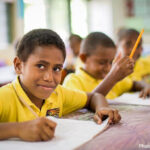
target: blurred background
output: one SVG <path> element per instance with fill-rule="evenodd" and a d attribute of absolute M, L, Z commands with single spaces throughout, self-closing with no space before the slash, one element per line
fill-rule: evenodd
<path fill-rule="evenodd" d="M 53 30 L 57 32 L 63 39 L 66 45 L 68 56 L 70 52 L 68 46 L 68 40 L 71 33 L 77 34 L 83 38 L 90 32 L 95 31 L 101 31 L 105 33 L 111 37 L 116 42 L 116 35 L 119 30 L 126 28 L 134 28 L 140 31 L 143 27 L 145 30 L 143 37 L 144 41 L 144 48 L 143 55 L 147 55 L 150 51 L 150 0 L 0 0 L 0 61 L 8 65 L 12 64 L 12 61 L 15 55 L 15 47 L 17 43 L 24 33 L 36 28 L 48 28 Z"/>

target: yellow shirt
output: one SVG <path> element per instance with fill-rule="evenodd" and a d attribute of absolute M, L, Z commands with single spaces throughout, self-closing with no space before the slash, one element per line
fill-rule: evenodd
<path fill-rule="evenodd" d="M 149 75 L 150 75 L 150 57 L 147 57 L 143 58 L 139 58 L 136 63 L 134 68 L 134 72 L 130 75 L 127 77 L 133 80 L 134 81 L 138 81 L 142 80 L 144 76 Z"/>
<path fill-rule="evenodd" d="M 71 89 L 78 89 L 86 92 L 90 92 L 96 88 L 100 83 L 103 80 L 98 80 L 94 78 L 88 74 L 80 68 L 81 69 L 76 69 L 78 70 L 74 73 L 70 74 L 66 77 L 64 81 L 63 86 L 67 87 Z M 130 88 L 131 90 L 133 84 L 131 79 L 128 79 L 126 78 L 116 84 L 112 89 L 107 95 L 106 98 L 111 99 L 113 99 L 119 96 L 125 92 L 130 91 Z"/>
<path fill-rule="evenodd" d="M 26 94 L 22 88 L 20 84 L 18 79 L 15 80 L 15 81 L 11 83 L 0 88 L 0 122 L 19 122 L 36 119 L 35 118 L 35 117 L 27 107 L 23 104 L 21 102 L 17 96 L 17 94 L 25 100 L 26 102 L 34 111 L 39 117 L 48 115 L 57 116 L 61 117 L 61 116 L 71 112 L 78 109 L 83 108 L 85 105 L 87 100 L 87 96 L 85 92 L 83 92 L 76 90 L 72 90 L 65 88 L 60 85 L 56 88 L 55 92 L 53 92 L 49 98 L 45 100 L 45 101 L 41 109 L 41 110 L 33 103 L 31 101 Z"/>

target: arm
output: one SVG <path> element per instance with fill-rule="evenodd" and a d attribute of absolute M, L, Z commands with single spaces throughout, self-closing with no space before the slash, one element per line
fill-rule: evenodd
<path fill-rule="evenodd" d="M 102 93 L 105 97 L 108 93 L 116 83 L 124 78 L 133 72 L 134 62 L 133 60 L 128 57 L 125 57 L 123 58 L 118 61 L 114 63 L 110 71 L 100 84 L 93 90 L 93 92 Z"/>
<path fill-rule="evenodd" d="M 146 83 L 143 81 L 134 81 L 133 84 L 133 86 L 131 90 L 134 91 L 141 91 L 139 97 L 147 98 L 145 97 L 150 96 L 150 85 Z"/>
<path fill-rule="evenodd" d="M 98 124 L 101 124 L 102 120 L 107 116 L 109 117 L 109 123 L 115 123 L 119 122 L 121 118 L 117 110 L 115 109 L 113 109 L 109 107 L 107 102 L 104 96 L 98 93 L 89 93 L 88 95 L 88 99 L 86 105 L 86 107 L 90 109 L 95 112 L 94 119 Z"/>
<path fill-rule="evenodd" d="M 56 125 L 56 123 L 46 118 L 40 118 L 30 121 L 19 123 L 0 123 L 0 140 L 4 140 L 6 139 L 15 137 L 20 138 L 25 141 L 45 141 L 49 140 L 53 138 Z"/>

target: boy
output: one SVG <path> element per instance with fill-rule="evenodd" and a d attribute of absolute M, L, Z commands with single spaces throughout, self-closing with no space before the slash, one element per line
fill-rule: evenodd
<path fill-rule="evenodd" d="M 136 63 L 135 62 L 134 72 L 130 75 L 127 77 L 129 78 L 133 81 L 134 85 L 134 87 L 135 91 L 138 87 L 138 89 L 143 89 L 144 86 L 145 87 L 147 88 L 144 88 L 144 92 L 143 90 L 140 95 L 144 97 L 146 97 L 147 94 L 148 96 L 150 92 L 150 88 L 148 84 L 147 84 L 143 81 L 141 82 L 145 77 L 150 75 L 150 62 L 149 57 L 142 58 L 141 55 L 143 48 L 142 44 L 143 42 L 142 38 L 137 48 L 133 57 Z M 139 35 L 139 32 L 137 30 L 133 29 L 124 29 L 118 33 L 118 40 L 117 47 L 118 47 L 117 51 L 118 51 L 117 53 L 122 55 L 122 57 L 127 56 L 129 56 L 134 45 Z"/>
<path fill-rule="evenodd" d="M 120 95 L 124 92 L 128 90 L 132 87 L 132 81 L 128 79 L 125 79 L 118 83 L 117 82 L 124 78 L 126 76 L 130 74 L 133 70 L 133 60 L 132 60 L 127 57 L 124 58 L 120 60 L 115 63 L 114 64 L 112 68 L 110 67 L 112 66 L 112 62 L 116 53 L 116 47 L 114 43 L 108 36 L 103 33 L 99 32 L 91 32 L 85 39 L 81 48 L 80 57 L 81 59 L 84 63 L 84 67 L 77 70 L 75 74 L 71 74 L 67 76 L 65 80 L 63 85 L 67 87 L 69 87 L 73 89 L 77 89 L 88 92 L 94 91 L 93 90 L 98 92 L 99 86 L 101 86 L 102 87 L 101 92 L 103 95 L 107 95 L 107 98 L 111 99 L 115 98 Z M 106 83 L 104 88 L 102 83 Z M 116 84 L 115 88 L 113 86 Z M 112 86 L 114 88 L 111 90 Z M 106 85 L 107 82 L 107 87 Z"/>
<path fill-rule="evenodd" d="M 117 110 L 109 108 L 107 103 L 105 99 L 101 94 L 95 93 L 90 93 L 88 94 L 84 92 L 70 90 L 59 85 L 61 78 L 61 72 L 66 55 L 65 48 L 64 44 L 61 38 L 55 32 L 48 29 L 36 29 L 24 35 L 18 46 L 17 51 L 17 55 L 14 60 L 14 64 L 15 70 L 18 75 L 17 79 L 12 83 L 7 85 L 0 88 L 0 139 L 5 139 L 13 137 L 17 137 L 23 140 L 28 141 L 46 141 L 51 139 L 54 135 L 56 123 L 44 117 L 47 115 L 52 115 L 57 117 L 61 117 L 61 116 L 81 108 L 85 107 L 95 111 L 94 119 L 99 125 L 102 121 L 103 116 L 109 116 L 109 123 L 116 123 L 120 120 L 120 116 Z"/>
<path fill-rule="evenodd" d="M 117 42 L 118 49 L 118 53 L 121 53 L 123 57 L 124 56 L 129 56 L 134 45 L 139 35 L 139 32 L 137 30 L 133 29 L 126 29 L 118 33 L 118 44 Z M 136 63 L 134 69 L 134 73 L 132 73 L 129 77 L 133 79 L 134 80 L 140 80 L 145 76 L 148 74 L 150 74 L 150 62 L 149 57 L 143 58 L 141 58 L 141 54 L 143 49 L 142 45 L 143 41 L 142 38 L 137 48 L 133 58 L 135 59 Z"/>

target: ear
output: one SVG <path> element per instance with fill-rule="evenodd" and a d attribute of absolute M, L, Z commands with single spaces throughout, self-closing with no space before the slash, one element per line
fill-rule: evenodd
<path fill-rule="evenodd" d="M 82 53 L 79 55 L 79 56 L 83 63 L 85 63 L 87 58 L 86 54 Z"/>
<path fill-rule="evenodd" d="M 14 59 L 13 64 L 14 62 L 14 67 L 17 75 L 21 74 L 22 72 L 22 64 L 23 62 L 19 59 L 20 58 L 16 56 Z"/>

